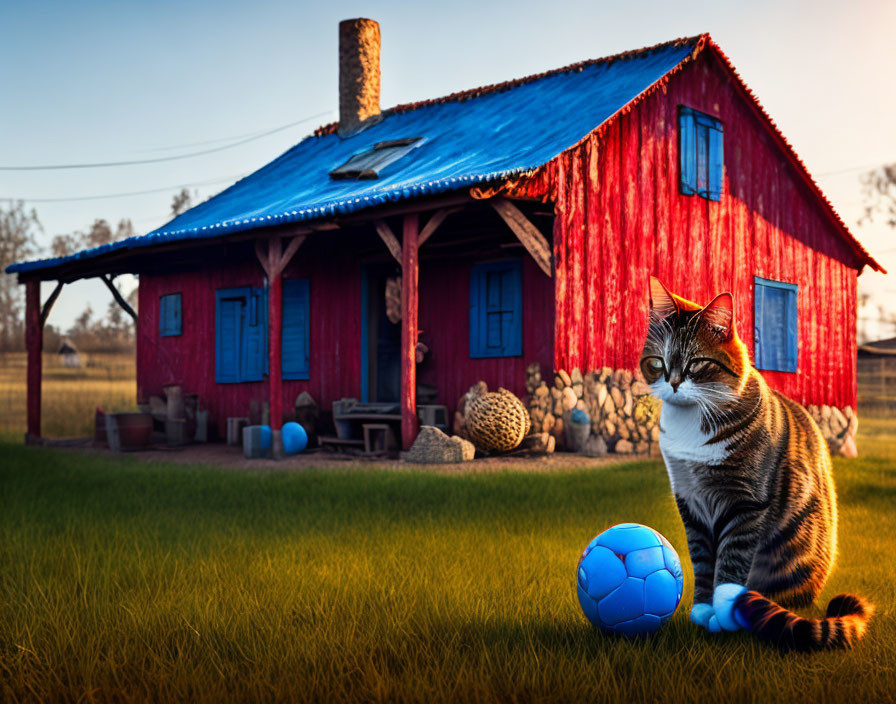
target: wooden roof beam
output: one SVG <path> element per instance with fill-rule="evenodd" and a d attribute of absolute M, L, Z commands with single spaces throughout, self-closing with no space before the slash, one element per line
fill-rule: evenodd
<path fill-rule="evenodd" d="M 423 245 L 449 215 L 462 209 L 461 207 L 456 207 L 452 208 L 443 208 L 434 213 L 420 232 L 418 240 L 418 248 Z"/>
<path fill-rule="evenodd" d="M 131 316 L 134 321 L 137 322 L 137 314 L 125 300 L 121 295 L 117 288 L 114 284 L 112 280 L 114 277 L 107 275 L 101 275 L 100 278 L 111 292 L 114 298 L 126 313 Z"/>
<path fill-rule="evenodd" d="M 537 264 L 547 276 L 552 277 L 552 259 L 550 246 L 548 242 L 538 229 L 511 201 L 501 198 L 496 198 L 488 201 L 507 224 L 533 258 Z"/>
<path fill-rule="evenodd" d="M 62 281 L 58 281 L 56 286 L 42 307 L 40 315 L 40 323 L 42 327 L 45 324 L 51 310 L 62 289 L 64 284 Z"/>
<path fill-rule="evenodd" d="M 287 238 L 276 235 L 263 239 L 261 238 L 255 240 L 255 253 L 269 281 L 282 273 L 297 251 L 307 238 L 307 234 L 298 234 L 291 239 L 284 250 L 282 241 Z M 262 245 L 266 239 L 267 243 L 267 249 Z"/>
<path fill-rule="evenodd" d="M 383 241 L 395 260 L 401 265 L 402 263 L 402 248 L 390 226 L 383 220 L 379 219 L 374 221 L 375 227 L 378 234 Z"/>

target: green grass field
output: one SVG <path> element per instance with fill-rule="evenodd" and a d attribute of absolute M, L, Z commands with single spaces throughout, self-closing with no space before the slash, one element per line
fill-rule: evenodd
<path fill-rule="evenodd" d="M 691 583 L 683 532 L 659 461 L 546 474 L 514 472 L 454 475 L 362 469 L 254 473 L 147 463 L 9 445 L 0 446 L 0 694 L 2 701 L 480 701 L 754 701 L 873 702 L 896 693 L 896 624 L 893 617 L 896 576 L 896 459 L 891 423 L 864 423 L 862 459 L 836 461 L 841 514 L 840 560 L 824 597 L 849 589 L 874 600 L 879 610 L 867 638 L 855 651 L 783 656 L 743 633 L 709 636 L 688 623 Z M 602 635 L 584 621 L 574 593 L 574 569 L 581 550 L 595 533 L 620 520 L 646 523 L 665 533 L 685 559 L 686 595 L 673 620 L 649 641 L 629 641 Z"/>

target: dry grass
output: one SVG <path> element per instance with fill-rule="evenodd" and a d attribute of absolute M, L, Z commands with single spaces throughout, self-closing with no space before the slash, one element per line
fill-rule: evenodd
<path fill-rule="evenodd" d="M 134 354 L 83 354 L 84 367 L 80 368 L 65 368 L 57 354 L 44 354 L 43 361 L 42 403 L 42 435 L 52 438 L 83 437 L 93 435 L 94 411 L 99 406 L 109 410 L 136 410 L 136 376 Z M 0 358 L 0 436 L 9 440 L 21 440 L 26 428 L 26 353 L 1 353 Z"/>

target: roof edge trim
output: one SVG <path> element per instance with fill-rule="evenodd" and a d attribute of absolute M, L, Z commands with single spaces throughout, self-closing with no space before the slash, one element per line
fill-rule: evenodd
<path fill-rule="evenodd" d="M 466 101 L 485 95 L 508 91 L 525 84 L 537 81 L 548 77 L 565 73 L 579 72 L 588 67 L 600 64 L 608 64 L 637 57 L 667 48 L 701 42 L 708 34 L 688 36 L 637 49 L 629 50 L 612 55 L 578 62 L 562 67 L 527 76 L 456 92 L 445 96 L 396 105 L 381 112 L 384 118 L 391 115 L 409 112 L 432 105 Z M 338 122 L 332 122 L 321 126 L 313 132 L 313 136 L 319 137 L 336 134 L 338 129 Z"/>

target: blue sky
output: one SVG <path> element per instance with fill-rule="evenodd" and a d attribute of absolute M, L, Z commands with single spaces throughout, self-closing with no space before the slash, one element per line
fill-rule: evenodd
<path fill-rule="evenodd" d="M 858 177 L 862 167 L 896 161 L 896 92 L 891 90 L 896 63 L 896 4 L 885 0 L 762 2 L 531 2 L 339 2 L 265 1 L 251 2 L 25 2 L 0 3 L 0 163 L 18 165 L 130 160 L 180 154 L 231 144 L 234 138 L 315 116 L 303 124 L 237 147 L 204 156 L 135 167 L 0 173 L 0 197 L 68 198 L 160 189 L 161 193 L 73 202 L 32 202 L 45 228 L 45 244 L 53 235 L 87 228 L 94 218 L 131 218 L 140 234 L 164 224 L 176 185 L 197 183 L 202 200 L 278 155 L 318 125 L 335 118 L 337 105 L 337 26 L 340 19 L 364 15 L 380 21 L 382 32 L 382 106 L 432 97 L 709 30 L 787 136 L 856 235 L 889 270 L 896 270 L 896 233 L 882 226 L 854 226 L 863 209 Z M 104 312 L 111 296 L 99 282 L 83 282 L 65 288 L 48 322 L 66 327 L 90 300 L 95 311 Z M 896 279 L 866 272 L 859 283 L 875 296 L 874 304 L 896 300 Z"/>

